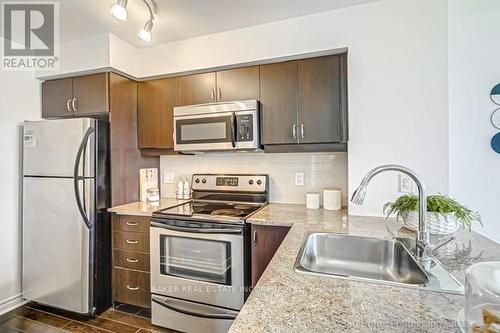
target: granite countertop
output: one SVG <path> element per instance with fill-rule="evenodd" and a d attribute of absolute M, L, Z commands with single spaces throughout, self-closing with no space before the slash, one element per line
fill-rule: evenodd
<path fill-rule="evenodd" d="M 397 235 L 412 237 L 412 233 L 393 221 L 387 221 L 383 218 L 348 216 L 345 211 L 338 212 L 318 210 L 307 210 L 301 205 L 279 205 L 271 204 L 251 217 L 249 222 L 270 225 L 292 225 L 291 229 L 256 286 L 230 329 L 231 333 L 246 332 L 457 332 L 456 320 L 458 311 L 464 307 L 464 296 L 419 289 L 400 287 L 299 273 L 294 270 L 294 264 L 304 237 L 310 232 L 322 231 L 367 236 L 387 236 L 386 225 Z M 452 274 L 463 283 L 465 270 L 471 264 L 483 261 L 500 260 L 500 246 L 476 233 L 461 231 L 457 233 L 457 239 L 440 249 L 437 256 Z"/>
<path fill-rule="evenodd" d="M 153 212 L 163 209 L 174 207 L 189 200 L 181 200 L 170 198 L 165 198 L 161 197 L 159 202 L 135 202 L 119 206 L 116 206 L 108 209 L 108 212 L 115 213 L 119 215 L 149 216 L 152 216 Z"/>

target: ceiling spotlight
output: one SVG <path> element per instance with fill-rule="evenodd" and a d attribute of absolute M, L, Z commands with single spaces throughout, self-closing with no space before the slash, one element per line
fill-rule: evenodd
<path fill-rule="evenodd" d="M 111 7 L 110 14 L 117 19 L 121 21 L 126 21 L 127 19 L 127 12 L 126 8 L 127 4 L 127 0 L 116 0 L 116 3 Z"/>
<path fill-rule="evenodd" d="M 152 38 L 153 19 L 151 17 L 146 23 L 143 29 L 138 33 L 138 37 L 144 41 L 147 42 L 151 42 Z"/>

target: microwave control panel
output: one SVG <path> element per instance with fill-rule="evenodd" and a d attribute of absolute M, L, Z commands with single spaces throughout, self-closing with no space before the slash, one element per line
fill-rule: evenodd
<path fill-rule="evenodd" d="M 251 142 L 255 139 L 253 139 L 254 135 L 253 130 L 253 123 L 254 119 L 252 114 L 246 114 L 242 115 L 237 115 L 236 117 L 237 127 L 237 141 L 240 142 Z"/>

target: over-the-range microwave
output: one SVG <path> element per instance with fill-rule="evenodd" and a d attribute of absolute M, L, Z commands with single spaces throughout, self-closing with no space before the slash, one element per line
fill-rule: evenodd
<path fill-rule="evenodd" d="M 255 100 L 243 100 L 241 101 L 222 102 L 178 107 L 174 107 L 174 150 L 185 153 L 191 153 L 217 151 L 260 151 L 259 101 Z"/>

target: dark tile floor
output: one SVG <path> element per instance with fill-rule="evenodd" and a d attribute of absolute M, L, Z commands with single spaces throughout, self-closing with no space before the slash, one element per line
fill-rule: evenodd
<path fill-rule="evenodd" d="M 114 309 L 109 309 L 96 318 L 91 319 L 77 318 L 60 312 L 56 313 L 52 310 L 30 303 L 6 314 L 0 317 L 0 333 L 61 333 L 65 332 L 84 333 L 145 333 L 149 332 L 168 333 L 174 333 L 174 331 L 158 327 L 152 325 L 149 316 L 149 311 L 132 308 L 121 305 Z"/>

